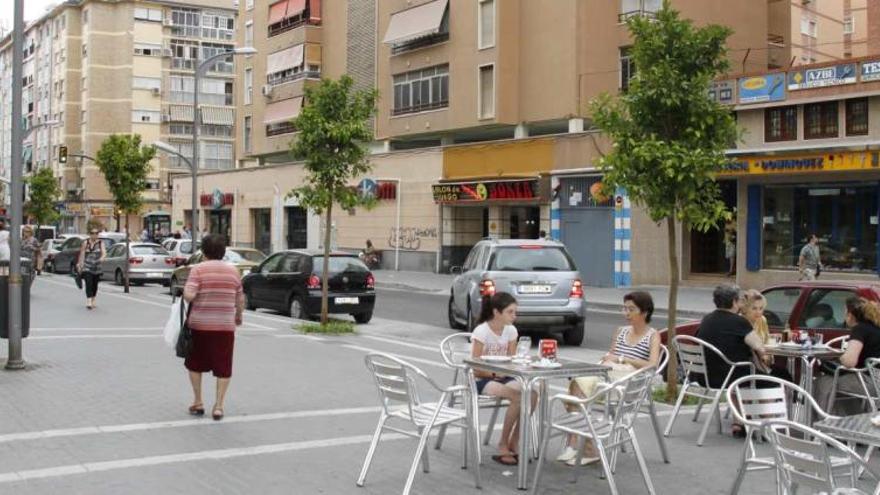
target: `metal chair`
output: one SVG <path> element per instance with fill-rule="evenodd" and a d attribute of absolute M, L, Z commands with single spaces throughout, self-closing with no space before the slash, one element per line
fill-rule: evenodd
<path fill-rule="evenodd" d="M 829 394 L 827 405 L 828 411 L 833 411 L 837 400 L 840 396 L 845 399 L 858 400 L 862 401 L 863 405 L 866 403 L 872 412 L 877 412 L 880 401 L 880 396 L 874 396 L 868 384 L 873 379 L 867 366 L 860 368 L 850 368 L 840 365 L 834 369 L 832 385 Z M 856 392 L 838 390 L 838 383 L 841 373 L 851 373 L 855 375 L 859 381 L 861 392 Z M 842 336 L 831 340 L 826 344 L 830 347 L 838 347 L 844 351 L 849 341 L 849 336 Z"/>
<path fill-rule="evenodd" d="M 422 371 L 408 362 L 384 353 L 370 353 L 365 358 L 366 365 L 373 377 L 377 387 L 382 408 L 379 421 L 368 450 L 365 461 L 357 481 L 357 486 L 364 486 L 367 474 L 382 433 L 387 430 L 420 439 L 402 494 L 406 495 L 410 492 L 418 466 L 421 461 L 425 473 L 430 472 L 426 444 L 432 429 L 445 425 L 462 427 L 463 468 L 467 468 L 469 449 L 473 456 L 473 471 L 477 488 L 482 487 L 478 453 L 479 436 L 473 422 L 472 406 L 473 402 L 470 398 L 470 388 L 466 385 L 457 385 L 444 388 L 438 385 Z M 418 384 L 425 382 L 442 395 L 437 402 L 424 402 L 420 399 Z M 457 393 L 463 393 L 467 398 L 463 400 L 464 410 L 445 406 L 449 396 Z M 408 430 L 385 424 L 391 420 L 396 420 L 413 426 L 416 431 Z"/>
<path fill-rule="evenodd" d="M 596 393 L 584 399 L 565 394 L 558 394 L 551 399 L 550 407 L 557 403 L 562 405 L 563 413 L 557 418 L 545 417 L 542 442 L 532 492 L 537 493 L 543 466 L 546 461 L 548 445 L 552 437 L 572 435 L 579 439 L 575 467 L 580 465 L 585 442 L 590 439 L 598 452 L 611 493 L 615 495 L 619 493 L 613 477 L 620 447 L 631 444 L 649 494 L 654 495 L 655 491 L 633 428 L 650 388 L 656 370 L 652 366 L 634 372 L 610 384 L 598 384 Z M 606 413 L 606 404 L 612 404 L 610 414 Z M 578 472 L 575 468 L 573 482 L 577 482 Z"/>
<path fill-rule="evenodd" d="M 690 336 L 676 336 L 674 340 L 677 349 L 679 362 L 684 371 L 684 380 L 683 384 L 664 434 L 668 437 L 680 411 L 681 406 L 686 396 L 698 397 L 699 401 L 692 421 L 697 422 L 705 400 L 711 400 L 709 414 L 698 438 L 697 445 L 702 446 L 708 431 L 709 426 L 717 413 L 718 419 L 718 430 L 721 434 L 720 399 L 726 391 L 735 370 L 742 367 L 748 368 L 751 374 L 755 374 L 755 368 L 753 362 L 732 362 L 718 349 L 710 344 L 698 338 Z M 706 363 L 706 349 L 713 353 L 729 366 L 729 370 L 720 387 L 712 388 L 709 379 L 708 367 Z M 702 378 L 702 384 L 694 378 Z M 693 392 L 693 388 L 699 389 Z"/>
<path fill-rule="evenodd" d="M 755 444 L 764 421 L 780 419 L 790 420 L 791 405 L 796 401 L 803 401 L 805 407 L 811 407 L 818 421 L 833 417 L 825 412 L 807 391 L 792 383 L 769 375 L 749 375 L 736 380 L 728 386 L 727 395 L 728 403 L 737 406 L 731 408 L 735 418 L 746 427 L 746 441 L 743 448 L 742 460 L 730 492 L 732 495 L 738 493 L 745 475 L 750 471 L 754 471 L 776 469 L 775 458 L 758 455 Z M 848 457 L 837 457 L 831 461 L 836 474 L 840 475 L 847 474 L 852 476 L 854 466 Z M 758 388 L 762 384 L 770 387 Z"/>
<path fill-rule="evenodd" d="M 859 491 L 854 491 L 856 482 L 854 478 L 850 479 L 852 487 L 843 487 L 839 485 L 834 464 L 835 457 L 845 457 L 856 467 L 862 469 L 874 479 L 876 484 L 873 494 L 880 495 L 880 474 L 860 457 L 856 452 L 837 440 L 812 428 L 787 420 L 776 419 L 763 422 L 761 432 L 769 441 L 772 447 L 778 474 L 778 481 L 784 494 L 794 494 L 800 488 L 808 488 L 810 493 L 866 493 Z"/>

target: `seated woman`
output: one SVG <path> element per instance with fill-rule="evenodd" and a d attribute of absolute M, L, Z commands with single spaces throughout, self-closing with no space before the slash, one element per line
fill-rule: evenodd
<path fill-rule="evenodd" d="M 628 293 L 624 297 L 623 313 L 629 325 L 621 327 L 615 332 L 610 350 L 600 362 L 613 367 L 608 377 L 613 380 L 618 379 L 641 368 L 658 365 L 660 357 L 660 336 L 654 328 L 649 326 L 654 309 L 653 299 L 649 293 L 641 291 Z M 599 381 L 598 377 L 579 377 L 572 381 L 570 388 L 571 394 L 583 398 L 591 396 Z M 556 460 L 574 466 L 577 457 L 576 437 L 572 436 L 562 454 Z M 581 463 L 585 465 L 598 461 L 599 457 L 591 443 L 587 443 Z"/>
<path fill-rule="evenodd" d="M 483 298 L 479 320 L 479 324 L 472 332 L 472 357 L 477 358 L 484 356 L 511 356 L 515 354 L 518 336 L 518 332 L 513 324 L 516 319 L 517 300 L 507 292 L 499 292 L 492 296 Z M 478 394 L 498 397 L 509 400 L 498 447 L 499 454 L 492 457 L 495 461 L 505 465 L 516 465 L 518 461 L 517 452 L 520 430 L 519 424 L 521 388 L 514 378 L 474 369 Z M 533 408 L 537 396 L 533 392 L 532 399 Z"/>
<path fill-rule="evenodd" d="M 769 344 L 770 339 L 770 335 L 768 323 L 764 313 L 767 303 L 766 298 L 757 290 L 751 289 L 744 292 L 741 314 L 752 324 L 754 332 L 761 340 L 761 345 L 765 346 Z M 784 367 L 774 366 L 773 361 L 773 356 L 766 354 L 762 357 L 755 353 L 753 361 L 757 369 L 760 373 L 769 374 L 778 378 L 793 382 L 791 375 Z"/>
<path fill-rule="evenodd" d="M 844 366 L 850 368 L 862 368 L 867 358 L 880 358 L 880 307 L 877 303 L 857 296 L 853 296 L 846 300 L 846 308 L 845 323 L 851 330 L 850 337 L 846 350 L 838 361 Z M 821 406 L 830 413 L 836 413 L 828 410 L 833 376 L 825 375 L 817 380 L 815 397 Z M 837 388 L 838 392 L 849 392 L 859 394 L 865 394 L 856 373 L 841 373 L 838 379 Z M 863 411 L 858 408 L 859 404 L 845 404 L 838 402 L 835 406 L 839 413 L 848 414 L 855 414 Z M 871 379 L 865 380 L 869 393 L 876 397 L 877 392 L 874 388 Z"/>

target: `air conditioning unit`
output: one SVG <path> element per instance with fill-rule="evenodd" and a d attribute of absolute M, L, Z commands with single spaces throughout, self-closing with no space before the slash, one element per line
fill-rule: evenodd
<path fill-rule="evenodd" d="M 156 96 L 160 96 L 161 94 L 161 89 L 159 88 L 152 88 L 151 90 L 153 95 Z"/>
<path fill-rule="evenodd" d="M 171 18 L 167 18 L 163 19 L 163 25 L 169 27 L 170 27 L 174 26 L 173 19 Z"/>
<path fill-rule="evenodd" d="M 170 48 L 163 48 L 162 51 L 162 56 L 170 58 L 173 57 L 173 50 Z"/>
<path fill-rule="evenodd" d="M 164 122 L 171 122 L 171 116 L 167 114 L 162 114 L 161 117 L 161 121 Z"/>
<path fill-rule="evenodd" d="M 271 97 L 273 90 L 273 86 L 271 85 L 263 85 L 262 88 L 262 94 L 267 97 Z"/>

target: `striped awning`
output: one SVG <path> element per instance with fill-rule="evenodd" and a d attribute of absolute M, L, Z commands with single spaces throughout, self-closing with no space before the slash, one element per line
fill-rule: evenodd
<path fill-rule="evenodd" d="M 399 44 L 422 37 L 438 33 L 440 30 L 444 15 L 448 6 L 448 0 L 436 0 L 392 14 L 391 19 L 383 40 L 384 44 Z"/>
<path fill-rule="evenodd" d="M 234 108 L 228 107 L 202 106 L 200 110 L 201 120 L 202 124 L 230 126 L 234 125 Z"/>
<path fill-rule="evenodd" d="M 305 9 L 306 0 L 281 0 L 281 1 L 274 3 L 270 6 L 268 22 L 269 25 L 275 24 L 282 21 L 287 18 L 301 14 Z"/>
<path fill-rule="evenodd" d="M 191 105 L 169 105 L 169 116 L 171 121 L 182 122 L 193 122 L 193 110 Z"/>
<path fill-rule="evenodd" d="M 297 117 L 301 111 L 303 100 L 303 96 L 293 98 L 272 103 L 267 105 L 264 117 L 264 124 L 268 125 L 275 124 L 291 120 Z"/>
<path fill-rule="evenodd" d="M 304 60 L 304 44 L 300 44 L 295 46 L 287 48 L 283 50 L 269 54 L 267 58 L 267 74 L 272 74 L 285 71 L 302 65 Z"/>

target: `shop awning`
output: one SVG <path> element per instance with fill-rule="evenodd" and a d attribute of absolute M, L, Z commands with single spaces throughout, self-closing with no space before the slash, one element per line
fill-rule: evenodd
<path fill-rule="evenodd" d="M 204 124 L 230 126 L 234 125 L 234 110 L 230 107 L 203 106 L 200 113 L 201 117 L 201 122 Z"/>
<path fill-rule="evenodd" d="M 305 9 L 306 0 L 281 0 L 281 1 L 274 3 L 270 6 L 268 24 L 271 25 L 282 21 L 287 18 L 301 14 Z"/>
<path fill-rule="evenodd" d="M 304 58 L 304 44 L 301 44 L 276 52 L 269 54 L 267 58 L 267 74 L 271 74 L 281 72 L 302 65 Z"/>
<path fill-rule="evenodd" d="M 172 121 L 193 122 L 193 111 L 191 105 L 170 105 L 169 110 L 169 116 Z"/>
<path fill-rule="evenodd" d="M 288 121 L 297 117 L 302 109 L 303 97 L 296 97 L 272 103 L 267 106 L 265 111 L 264 124 L 268 125 Z"/>
<path fill-rule="evenodd" d="M 153 211 L 143 215 L 143 217 L 166 216 L 170 216 L 171 215 L 169 212 L 161 210 L 156 210 L 154 211 Z"/>
<path fill-rule="evenodd" d="M 448 0 L 435 0 L 430 2 L 393 14 L 383 40 L 384 44 L 397 44 L 402 43 L 426 36 L 438 33 L 445 13 L 448 6 Z"/>

